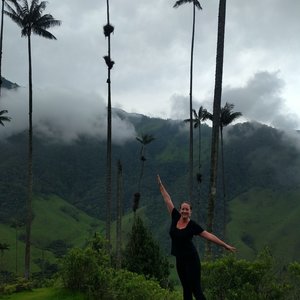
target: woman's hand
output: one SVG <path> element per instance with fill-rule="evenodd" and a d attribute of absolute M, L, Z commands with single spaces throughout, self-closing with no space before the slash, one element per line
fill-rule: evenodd
<path fill-rule="evenodd" d="M 234 253 L 235 251 L 236 253 L 236 248 L 227 244 L 226 245 L 225 243 L 224 248 L 229 251 Z"/>
<path fill-rule="evenodd" d="M 158 185 L 161 186 L 162 184 L 161 180 L 159 175 L 157 175 L 157 177 Z"/>

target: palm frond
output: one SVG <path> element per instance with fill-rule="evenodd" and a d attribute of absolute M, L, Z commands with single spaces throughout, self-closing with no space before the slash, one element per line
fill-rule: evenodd
<path fill-rule="evenodd" d="M 221 126 L 224 127 L 228 125 L 234 121 L 236 119 L 242 116 L 242 113 L 240 112 L 232 112 L 232 111 L 234 108 L 234 104 L 233 104 L 226 102 L 225 106 L 221 109 L 221 117 L 220 115 L 221 121 Z"/>
<path fill-rule="evenodd" d="M 44 29 L 37 27 L 33 27 L 32 29 L 32 33 L 33 32 L 38 35 L 48 39 L 56 40 L 56 37 L 48 31 Z"/>
<path fill-rule="evenodd" d="M 21 18 L 16 14 L 12 13 L 13 12 L 4 11 L 4 14 L 11 18 L 21 29 L 23 27 L 23 23 Z"/>
<path fill-rule="evenodd" d="M 39 0 L 32 0 L 31 3 L 30 7 L 28 7 L 28 3 L 27 0 L 23 1 L 27 3 L 27 9 L 29 14 L 34 14 L 35 11 L 38 11 L 40 14 L 42 11 L 42 10 L 40 11 L 39 7 L 43 2 L 39 4 L 39 2 L 38 4 Z M 25 8 L 25 5 L 24 6 Z"/>
<path fill-rule="evenodd" d="M 44 29 L 47 29 L 55 26 L 59 26 L 61 25 L 61 21 L 54 19 L 52 15 L 48 14 L 46 14 L 38 18 L 34 24 L 35 27 L 40 27 Z"/>
<path fill-rule="evenodd" d="M 194 0 L 194 4 L 197 8 L 202 10 L 202 7 L 199 1 L 198 0 Z"/>
<path fill-rule="evenodd" d="M 192 113 L 193 113 L 195 119 L 199 118 L 198 117 L 197 113 L 195 109 L 192 109 Z"/>
<path fill-rule="evenodd" d="M 27 0 L 9 0 L 14 4 L 15 9 L 8 4 L 6 4 L 7 10 L 5 13 L 7 15 L 21 28 L 21 36 L 29 36 L 32 32 L 48 39 L 56 39 L 56 37 L 52 34 L 45 29 L 61 25 L 61 21 L 54 19 L 52 15 L 48 14 L 42 14 L 45 9 L 47 5 L 46 1 L 39 2 L 39 0 L 31 0 L 30 8 Z"/>
<path fill-rule="evenodd" d="M 29 13 L 30 10 L 29 5 L 27 0 L 22 0 L 19 2 L 22 2 L 22 6 L 20 3 L 20 7 L 22 7 L 25 12 L 26 9 L 26 13 Z M 18 2 L 18 0 L 15 1 Z"/>
<path fill-rule="evenodd" d="M 177 0 L 173 6 L 175 8 L 177 8 L 184 4 L 189 3 L 193 3 L 198 9 L 202 9 L 200 2 L 197 0 L 178 0 L 178 2 Z"/>
<path fill-rule="evenodd" d="M 184 4 L 193 2 L 193 0 L 178 0 L 178 2 L 177 0 L 173 6 L 174 8 L 178 8 L 180 6 Z"/>
<path fill-rule="evenodd" d="M 0 124 L 3 126 L 5 126 L 3 122 L 10 122 L 11 120 L 11 118 L 7 116 L 3 116 L 3 114 L 9 113 L 8 112 L 7 110 L 3 110 L 1 111 L 0 112 Z"/>
<path fill-rule="evenodd" d="M 0 111 L 0 116 L 1 116 L 6 113 L 8 113 L 8 111 L 7 110 L 4 110 Z"/>
<path fill-rule="evenodd" d="M 138 137 L 136 137 L 136 140 L 140 142 L 141 143 L 143 143 L 142 139 Z"/>
<path fill-rule="evenodd" d="M 154 140 L 155 140 L 155 137 L 153 135 L 149 134 L 142 134 L 141 137 L 136 137 L 136 140 L 143 144 L 144 145 L 146 145 L 150 143 Z"/>
<path fill-rule="evenodd" d="M 5 1 L 5 5 L 6 7 L 9 11 L 10 12 L 14 11 L 16 14 L 21 16 L 23 14 L 23 10 L 21 5 L 17 2 L 19 1 L 13 0 L 9 0 L 9 2 L 10 2 L 14 5 L 15 9 L 14 9 L 9 5 L 7 1 Z"/>

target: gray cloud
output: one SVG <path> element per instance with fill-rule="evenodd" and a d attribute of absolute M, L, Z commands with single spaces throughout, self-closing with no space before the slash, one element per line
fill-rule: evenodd
<path fill-rule="evenodd" d="M 87 135 L 104 140 L 106 139 L 106 130 L 107 126 L 106 107 L 105 103 L 102 97 L 93 93 L 83 93 L 77 90 L 73 90 L 49 88 L 50 89 L 38 89 L 34 91 L 33 118 L 33 124 L 35 133 L 45 136 L 52 140 L 71 142 L 75 140 L 81 135 Z M 11 122 L 5 124 L 5 128 L 0 131 L 0 137 L 6 137 L 24 130 L 28 128 L 28 94 L 27 89 L 20 88 L 16 91 L 3 91 L 2 107 L 9 111 L 8 115 L 12 118 Z M 129 139 L 133 139 L 136 135 L 135 130 L 133 125 L 127 121 L 114 116 L 112 124 L 113 124 L 113 142 L 119 144 L 124 142 Z"/>
<path fill-rule="evenodd" d="M 189 3 L 177 9 L 172 8 L 175 1 L 158 0 L 154 4 L 146 0 L 132 1 L 115 0 L 111 4 L 111 23 L 116 27 L 112 39 L 112 57 L 116 63 L 112 72 L 112 104 L 131 112 L 137 112 L 153 116 L 172 117 L 172 95 L 181 95 L 188 98 L 189 90 L 189 69 L 192 7 Z M 280 75 L 285 84 L 281 88 L 281 98 L 285 99 L 285 106 L 296 112 L 300 109 L 298 98 L 299 81 L 297 71 L 300 67 L 300 58 L 298 54 L 300 40 L 295 38 L 300 30 L 298 15 L 300 5 L 298 0 L 291 0 L 287 3 L 277 0 L 273 0 L 271 10 L 268 2 L 256 0 L 248 1 L 232 0 L 227 6 L 227 15 L 224 66 L 224 86 L 237 87 L 245 87 L 249 78 L 262 69 L 270 73 L 280 70 Z M 106 81 L 107 71 L 102 57 L 107 53 L 107 43 L 102 32 L 102 27 L 106 22 L 106 7 L 105 1 L 90 0 L 88 7 L 83 0 L 51 0 L 46 10 L 62 21 L 62 26 L 51 29 L 58 41 L 50 41 L 34 36 L 32 40 L 33 78 L 35 88 L 52 88 L 87 91 L 106 96 Z M 197 11 L 194 68 L 194 99 L 212 99 L 214 82 L 218 1 L 202 2 L 203 10 Z M 2 70 L 5 77 L 26 87 L 28 83 L 27 51 L 25 39 L 20 37 L 20 29 L 5 17 L 3 60 Z"/>
<path fill-rule="evenodd" d="M 297 128 L 300 124 L 299 116 L 289 111 L 288 107 L 285 100 L 282 96 L 282 91 L 285 85 L 284 81 L 279 77 L 280 73 L 278 72 L 270 72 L 265 71 L 257 73 L 247 81 L 245 85 L 241 87 L 230 87 L 228 86 L 224 88 L 223 97 L 223 103 L 227 102 L 235 104 L 235 110 L 241 112 L 246 119 L 250 120 L 254 120 L 281 128 L 293 129 Z"/>

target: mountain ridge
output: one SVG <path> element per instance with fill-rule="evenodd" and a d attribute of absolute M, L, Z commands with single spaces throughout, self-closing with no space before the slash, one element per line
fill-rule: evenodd
<path fill-rule="evenodd" d="M 242 232 L 237 230 L 242 226 L 239 214 L 251 209 L 250 213 L 246 214 L 248 222 L 256 223 L 268 213 L 273 208 L 269 199 L 270 209 L 254 209 L 265 199 L 274 198 L 279 204 L 273 213 L 279 215 L 285 212 L 282 218 L 287 218 L 286 228 L 300 225 L 285 209 L 281 199 L 295 204 L 294 211 L 298 209 L 296 199 L 299 195 L 300 181 L 300 166 L 299 135 L 287 136 L 284 132 L 266 125 L 250 122 L 246 122 L 229 126 L 225 129 L 224 146 L 228 213 L 228 238 L 239 245 L 243 249 L 239 255 L 243 257 L 251 257 L 263 247 L 260 234 L 251 232 L 247 236 Z M 105 221 L 105 189 L 106 145 L 104 140 L 89 136 L 82 135 L 70 143 L 50 142 L 48 138 L 39 134 L 34 136 L 33 144 L 34 148 L 33 166 L 34 180 L 34 194 L 36 198 L 54 195 L 66 201 L 71 205 L 98 220 Z M 168 229 L 169 219 L 156 183 L 156 176 L 159 172 L 176 206 L 187 197 L 188 191 L 188 126 L 179 120 L 167 120 L 124 111 L 115 107 L 112 112 L 120 118 L 128 120 L 134 127 L 137 135 L 152 134 L 156 139 L 146 147 L 144 170 L 140 191 L 141 195 L 140 206 L 148 220 L 147 223 L 164 250 L 168 253 L 169 245 Z M 12 218 L 23 218 L 26 198 L 27 154 L 27 132 L 23 131 L 0 141 L 2 156 L 0 163 L 0 223 L 9 224 Z M 140 154 L 141 144 L 133 137 L 120 144 L 113 144 L 112 160 L 113 164 L 113 208 L 116 196 L 117 160 L 121 161 L 123 168 L 124 191 L 123 189 L 124 214 L 131 214 L 133 195 L 137 192 L 141 166 Z M 201 212 L 199 221 L 204 228 L 206 223 L 210 160 L 211 127 L 203 123 L 202 128 L 201 165 L 202 181 L 200 187 L 200 204 Z M 221 193 L 219 192 L 216 204 L 214 233 L 222 234 L 223 207 Z M 282 236 L 274 243 L 269 240 L 275 253 L 283 253 L 280 244 L 284 240 Z M 194 131 L 195 171 L 198 165 L 198 135 Z M 289 259 L 300 259 L 300 255 L 291 250 Z M 243 204 L 243 195 L 247 195 L 250 204 Z M 195 180 L 195 195 L 198 195 L 196 178 Z M 221 191 L 220 171 L 218 190 Z M 296 250 L 296 242 L 289 246 Z M 274 235 L 279 232 L 274 227 Z M 113 220 L 115 217 L 115 210 L 113 209 Z"/>

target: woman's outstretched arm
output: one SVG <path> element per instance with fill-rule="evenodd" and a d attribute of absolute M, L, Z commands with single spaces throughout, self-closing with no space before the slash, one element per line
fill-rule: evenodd
<path fill-rule="evenodd" d="M 174 205 L 169 194 L 168 193 L 162 183 L 159 175 L 157 175 L 158 184 L 160 189 L 160 191 L 163 197 L 168 209 L 169 213 L 171 214 L 174 207 Z"/>
<path fill-rule="evenodd" d="M 227 250 L 233 252 L 237 251 L 236 250 L 236 248 L 232 246 L 227 244 L 223 241 L 213 234 L 208 232 L 209 231 L 204 230 L 200 235 L 202 237 L 214 243 L 223 247 Z"/>

